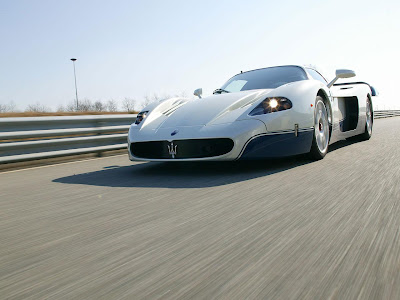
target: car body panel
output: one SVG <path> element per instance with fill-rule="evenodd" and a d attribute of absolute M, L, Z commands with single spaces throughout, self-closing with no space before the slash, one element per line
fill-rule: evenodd
<path fill-rule="evenodd" d="M 333 109 L 334 129 L 332 134 L 331 143 L 339 140 L 351 137 L 356 135 L 361 134 L 365 131 L 366 113 L 366 108 L 367 98 L 372 101 L 371 91 L 370 87 L 366 84 L 348 84 L 345 89 L 341 85 L 331 87 L 332 101 Z M 357 114 L 358 118 L 357 124 L 355 128 L 351 130 L 342 131 L 340 127 L 341 122 L 346 118 L 346 102 L 355 97 L 356 97 L 358 112 Z"/>

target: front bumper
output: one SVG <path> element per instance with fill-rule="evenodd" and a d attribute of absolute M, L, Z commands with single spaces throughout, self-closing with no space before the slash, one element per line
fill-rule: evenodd
<path fill-rule="evenodd" d="M 128 136 L 128 150 L 130 160 L 135 161 L 197 161 L 226 160 L 236 160 L 239 156 L 244 146 L 249 139 L 254 136 L 266 133 L 266 128 L 264 123 L 258 120 L 244 120 L 231 123 L 207 126 L 190 126 L 174 128 L 162 128 L 151 132 L 147 131 L 141 132 L 140 128 L 136 127 L 131 127 Z M 228 139 L 233 142 L 233 146 L 229 152 L 221 155 L 203 157 L 179 158 L 179 155 L 169 154 L 171 151 L 168 147 L 172 148 L 178 145 L 176 152 L 179 153 L 179 145 L 186 141 L 188 142 L 202 140 L 220 139 Z M 167 151 L 167 156 L 163 155 L 159 158 L 154 157 L 139 157 L 134 155 L 132 149 L 136 143 L 142 143 L 144 142 L 157 142 L 154 146 L 165 147 L 162 151 L 165 155 Z M 177 133 L 173 135 L 170 134 L 177 131 Z"/>
<path fill-rule="evenodd" d="M 200 126 L 203 128 L 192 128 L 190 127 L 174 129 L 169 129 L 158 134 L 164 135 L 164 137 L 156 140 L 143 140 L 138 137 L 139 133 L 130 130 L 128 138 L 128 149 L 130 160 L 135 161 L 224 161 L 242 159 L 260 159 L 291 156 L 309 152 L 311 147 L 314 128 L 307 128 L 299 129 L 296 135 L 295 130 L 290 130 L 271 132 L 267 132 L 263 122 L 256 120 L 245 120 L 228 124 L 209 126 Z M 213 140 L 229 139 L 233 142 L 233 148 L 228 152 L 221 155 L 202 157 L 180 158 L 177 154 L 179 148 L 173 149 L 174 146 L 179 146 L 185 143 L 191 143 L 195 148 L 197 142 L 203 140 Z M 163 147 L 163 158 L 150 157 L 140 157 L 133 155 L 132 149 L 136 143 L 142 143 L 145 142 L 157 143 L 159 147 Z M 178 139 L 170 134 L 177 129 L 181 134 Z M 169 153 L 170 149 L 176 150 L 176 153 Z M 168 135 L 164 134 L 168 131 Z M 193 133 L 189 134 L 190 130 Z"/>

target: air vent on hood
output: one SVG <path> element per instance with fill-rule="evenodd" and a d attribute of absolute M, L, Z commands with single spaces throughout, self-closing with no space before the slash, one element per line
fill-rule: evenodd
<path fill-rule="evenodd" d="M 167 116 L 169 116 L 173 113 L 180 107 L 184 104 L 185 104 L 186 101 L 182 100 L 179 100 L 175 101 L 172 105 L 172 106 L 165 110 L 161 112 L 163 114 Z"/>

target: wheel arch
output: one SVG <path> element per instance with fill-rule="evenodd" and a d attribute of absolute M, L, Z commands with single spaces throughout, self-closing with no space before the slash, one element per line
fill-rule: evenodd
<path fill-rule="evenodd" d="M 329 139 L 331 138 L 332 134 L 333 115 L 332 107 L 330 101 L 329 102 L 329 97 L 326 91 L 322 89 L 319 89 L 317 93 L 317 96 L 319 96 L 323 99 L 324 103 L 327 108 L 328 115 L 329 129 Z"/>
<path fill-rule="evenodd" d="M 370 93 L 369 94 L 368 92 L 367 97 L 370 103 L 371 107 L 370 110 L 371 108 L 372 119 L 372 123 L 374 120 L 374 113 L 373 104 L 372 97 Z"/>

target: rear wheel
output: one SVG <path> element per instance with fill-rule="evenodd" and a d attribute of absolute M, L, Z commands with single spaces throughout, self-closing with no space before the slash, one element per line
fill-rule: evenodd
<path fill-rule="evenodd" d="M 329 137 L 329 123 L 328 118 L 329 120 L 328 112 L 322 97 L 318 96 L 317 95 L 314 113 L 314 131 L 312 144 L 311 148 L 310 153 L 311 158 L 318 160 L 324 158 L 324 157 L 328 151 Z"/>
<path fill-rule="evenodd" d="M 367 96 L 366 105 L 366 117 L 365 132 L 359 136 L 361 140 L 368 140 L 370 139 L 372 135 L 373 123 L 373 113 L 372 104 L 369 98 Z"/>

